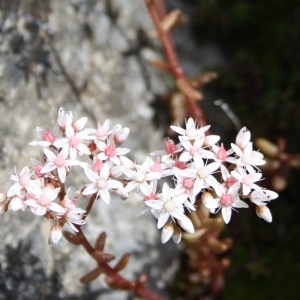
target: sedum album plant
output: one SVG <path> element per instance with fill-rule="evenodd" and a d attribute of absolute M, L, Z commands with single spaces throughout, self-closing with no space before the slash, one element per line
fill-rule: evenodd
<path fill-rule="evenodd" d="M 157 220 L 157 227 L 161 232 L 161 242 L 165 243 L 171 238 L 178 244 L 184 234 L 193 235 L 199 226 L 195 218 L 195 214 L 206 211 L 206 217 L 215 221 L 214 215 L 220 213 L 225 223 L 229 223 L 233 212 L 253 205 L 258 216 L 268 222 L 272 222 L 272 216 L 267 204 L 278 196 L 276 192 L 258 186 L 262 176 L 259 167 L 265 163 L 263 154 L 253 149 L 250 132 L 244 127 L 238 133 L 229 150 L 224 148 L 219 136 L 207 134 L 209 125 L 198 127 L 193 118 L 188 119 L 184 127 L 174 125 L 170 127 L 178 136 L 178 144 L 169 138 L 164 141 L 164 149 L 153 153 L 140 164 L 134 162 L 126 156 L 131 150 L 122 146 L 129 133 L 129 129 L 120 125 L 111 126 L 109 119 L 93 128 L 86 128 L 87 118 L 83 117 L 74 121 L 72 112 L 59 108 L 55 130 L 37 128 L 39 139 L 29 144 L 42 149 L 42 156 L 38 159 L 32 159 L 32 163 L 9 177 L 12 183 L 6 194 L 2 192 L 1 211 L 23 211 L 28 210 L 35 215 L 47 218 L 53 224 L 49 236 L 49 243 L 54 244 L 58 243 L 63 234 L 73 244 L 82 245 L 98 264 L 97 268 L 82 278 L 81 282 L 88 282 L 102 273 L 106 274 L 108 283 L 111 287 L 132 290 L 138 296 L 150 299 L 157 297 L 144 286 L 145 280 L 143 276 L 135 283 L 124 280 L 118 273 L 126 264 L 129 255 L 124 255 L 115 267 L 110 267 L 109 263 L 114 257 L 104 251 L 105 234 L 101 233 L 94 247 L 88 242 L 82 230 L 95 201 L 103 201 L 109 206 L 112 194 L 116 194 L 125 200 L 131 192 L 139 196 L 145 207 L 144 213 L 152 213 Z M 67 179 L 72 173 L 84 172 L 87 184 L 74 190 Z"/>
<path fill-rule="evenodd" d="M 145 0 L 145 5 L 152 20 L 165 57 L 165 62 L 155 59 L 151 61 L 152 65 L 165 72 L 173 79 L 174 87 L 168 96 L 171 117 L 173 121 L 170 130 L 173 138 L 164 139 L 164 149 L 153 152 L 140 164 L 128 158 L 130 150 L 124 146 L 129 133 L 129 128 L 111 124 L 108 119 L 92 128 L 86 128 L 87 118 L 82 117 L 74 121 L 72 112 L 59 108 L 54 130 L 37 128 L 38 138 L 29 144 L 41 150 L 41 157 L 33 159 L 29 165 L 11 175 L 11 185 L 7 192 L 0 193 L 0 212 L 15 211 L 28 211 L 37 216 L 46 218 L 52 225 L 49 237 L 49 244 L 58 244 L 62 236 L 74 245 L 81 246 L 94 259 L 96 266 L 89 272 L 80 278 L 81 283 L 88 283 L 103 274 L 109 288 L 129 291 L 138 298 L 153 300 L 163 299 L 147 287 L 147 275 L 140 275 L 136 281 L 127 280 L 119 272 L 126 267 L 130 255 L 126 252 L 115 264 L 111 263 L 115 258 L 113 254 L 105 252 L 106 232 L 101 232 L 94 243 L 88 240 L 83 230 L 96 201 L 103 201 L 108 205 L 113 201 L 112 194 L 118 195 L 123 201 L 133 194 L 139 198 L 144 207 L 140 213 L 152 214 L 157 222 L 157 229 L 161 231 L 161 242 L 165 243 L 172 239 L 176 243 L 183 242 L 187 259 L 184 278 L 190 292 L 196 284 L 197 296 L 207 293 L 211 299 L 218 295 L 223 287 L 223 271 L 229 266 L 229 260 L 223 255 L 232 245 L 231 239 L 219 237 L 225 226 L 241 208 L 254 208 L 257 216 L 268 222 L 272 222 L 272 215 L 267 205 L 272 200 L 278 198 L 278 193 L 260 186 L 263 177 L 260 168 L 271 165 L 265 159 L 263 153 L 254 149 L 250 131 L 244 127 L 240 129 L 234 141 L 226 149 L 220 136 L 210 134 L 210 129 L 199 103 L 203 96 L 199 89 L 217 76 L 213 73 L 205 73 L 191 79 L 187 79 L 177 57 L 170 30 L 185 20 L 180 10 L 167 12 L 163 0 Z M 274 147 L 264 140 L 260 140 L 260 148 L 267 154 L 267 159 L 280 160 L 282 166 L 289 161 L 292 167 L 296 158 L 281 153 L 279 148 L 270 153 Z M 82 186 L 72 186 L 72 175 L 76 176 L 80 173 L 84 174 L 85 182 Z"/>

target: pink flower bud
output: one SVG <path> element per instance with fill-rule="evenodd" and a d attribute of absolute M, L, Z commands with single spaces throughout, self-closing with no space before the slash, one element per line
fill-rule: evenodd
<path fill-rule="evenodd" d="M 176 150 L 176 146 L 173 140 L 169 139 L 166 139 L 164 142 L 165 150 L 167 154 L 171 154 L 175 152 L 176 152 L 177 148 Z"/>
<path fill-rule="evenodd" d="M 49 130 L 44 130 L 42 133 L 42 140 L 44 141 L 51 142 L 49 143 L 53 144 L 55 140 L 55 135 Z"/>
<path fill-rule="evenodd" d="M 227 157 L 227 153 L 225 148 L 224 147 L 223 143 L 222 143 L 219 149 L 216 154 L 217 159 L 220 159 L 218 160 L 224 161 Z"/>
<path fill-rule="evenodd" d="M 114 142 L 117 144 L 121 144 L 125 141 L 128 136 L 129 132 L 129 128 L 125 127 L 126 128 L 123 128 L 115 133 L 114 138 Z"/>
<path fill-rule="evenodd" d="M 173 165 L 179 169 L 184 170 L 182 169 L 186 169 L 186 163 L 184 162 L 182 162 L 178 160 L 176 160 L 175 163 L 175 165 Z"/>
<path fill-rule="evenodd" d="M 102 160 L 98 160 L 98 159 L 93 163 L 92 168 L 95 172 L 99 174 L 101 170 L 103 165 L 103 161 Z"/>

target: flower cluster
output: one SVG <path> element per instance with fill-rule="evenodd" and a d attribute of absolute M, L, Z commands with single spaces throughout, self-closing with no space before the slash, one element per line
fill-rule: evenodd
<path fill-rule="evenodd" d="M 230 149 L 225 149 L 223 144 L 218 144 L 220 137 L 215 135 L 207 135 L 209 126 L 197 127 L 192 118 L 186 121 L 186 129 L 178 126 L 171 126 L 172 130 L 178 134 L 179 144 L 170 139 L 165 139 L 165 149 L 152 153 L 157 158 L 153 160 L 147 159 L 143 165 L 136 166 L 136 175 L 139 170 L 143 170 L 143 174 L 135 184 L 143 198 L 146 205 L 151 208 L 151 212 L 158 219 L 157 227 L 162 229 L 161 239 L 163 243 L 169 240 L 173 236 L 175 243 L 180 241 L 182 230 L 191 233 L 195 230 L 188 213 L 197 209 L 200 205 L 204 205 L 212 214 L 221 211 L 225 224 L 231 220 L 232 210 L 249 207 L 247 202 L 255 203 L 257 215 L 268 222 L 272 222 L 272 216 L 266 204 L 270 201 L 278 197 L 277 193 L 263 188 L 257 185 L 262 176 L 258 166 L 265 164 L 263 155 L 257 151 L 253 150 L 253 145 L 250 140 L 251 134 L 245 127 L 240 130 Z M 169 185 L 165 180 L 161 192 L 157 190 L 159 179 L 168 175 L 173 179 Z M 132 182 L 127 185 L 132 187 Z"/>
<path fill-rule="evenodd" d="M 203 204 L 212 214 L 221 211 L 225 224 L 230 221 L 232 210 L 248 207 L 248 203 L 256 204 L 256 214 L 270 223 L 273 217 L 265 204 L 279 196 L 275 192 L 262 188 L 257 184 L 261 179 L 262 175 L 258 167 L 266 162 L 260 152 L 253 150 L 250 132 L 242 127 L 230 149 L 225 149 L 224 145 L 219 143 L 220 137 L 208 134 L 209 126 L 198 127 L 191 118 L 187 120 L 185 128 L 170 126 L 176 132 L 180 141 L 176 144 L 172 139 L 166 139 L 164 150 L 154 152 L 141 164 L 135 163 L 125 155 L 131 150 L 122 147 L 129 133 L 129 129 L 118 124 L 111 128 L 109 120 L 97 124 L 96 128 L 86 128 L 87 118 L 80 118 L 74 122 L 72 113 L 61 108 L 58 113 L 56 128 L 52 130 L 37 128 L 40 139 L 29 144 L 42 147 L 43 155 L 41 160 L 32 160 L 32 167 L 27 166 L 11 175 L 12 184 L 6 195 L 1 193 L 1 213 L 6 209 L 14 211 L 28 209 L 36 215 L 46 217 L 55 221 L 48 240 L 52 243 L 57 243 L 61 236 L 63 226 L 68 225 L 75 233 L 81 225 L 85 224 L 86 210 L 76 206 L 81 198 L 100 199 L 109 204 L 111 200 L 111 193 L 115 193 L 125 198 L 134 191 L 157 219 L 157 227 L 162 230 L 161 240 L 164 244 L 172 237 L 177 244 L 181 240 L 182 230 L 193 234 L 194 226 L 188 214 Z M 77 168 L 81 168 L 89 182 L 72 196 L 70 187 L 66 187 L 67 176 Z"/>

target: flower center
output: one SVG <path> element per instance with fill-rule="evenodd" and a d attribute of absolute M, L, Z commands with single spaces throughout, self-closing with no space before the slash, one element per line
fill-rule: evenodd
<path fill-rule="evenodd" d="M 143 183 L 145 180 L 145 174 L 141 173 L 138 173 L 135 178 L 135 181 L 138 183 Z"/>
<path fill-rule="evenodd" d="M 248 175 L 244 177 L 243 183 L 248 186 L 251 186 L 252 185 L 254 181 L 254 177 L 253 174 L 248 174 Z"/>
<path fill-rule="evenodd" d="M 61 157 L 63 156 L 59 154 L 56 158 L 54 162 L 54 164 L 58 167 L 63 167 L 65 165 L 65 161 L 64 157 Z"/>
<path fill-rule="evenodd" d="M 185 178 L 183 181 L 183 186 L 188 189 L 192 189 L 194 185 L 194 182 L 192 178 Z"/>
<path fill-rule="evenodd" d="M 100 189 L 104 189 L 106 185 L 106 181 L 105 180 L 100 178 L 100 179 L 97 180 L 97 187 Z"/>
<path fill-rule="evenodd" d="M 223 194 L 220 200 L 220 201 L 222 205 L 227 207 L 231 205 L 233 201 L 231 195 L 225 194 L 224 196 Z"/>
<path fill-rule="evenodd" d="M 166 212 L 170 212 L 173 211 L 175 206 L 173 202 L 172 201 L 168 201 L 164 204 L 164 208 Z"/>
<path fill-rule="evenodd" d="M 144 201 L 153 200 L 157 200 L 157 198 L 156 194 L 150 194 L 149 196 L 145 196 L 144 199 Z"/>
<path fill-rule="evenodd" d="M 198 170 L 197 174 L 200 179 L 204 179 L 208 176 L 208 172 L 204 169 L 199 169 L 201 170 Z"/>

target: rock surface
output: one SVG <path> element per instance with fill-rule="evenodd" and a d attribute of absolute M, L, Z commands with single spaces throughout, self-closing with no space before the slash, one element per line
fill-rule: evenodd
<path fill-rule="evenodd" d="M 142 161 L 149 152 L 161 148 L 161 134 L 155 130 L 151 122 L 153 113 L 150 104 L 153 91 L 163 91 L 165 87 L 160 82 L 159 75 L 141 56 L 147 45 L 142 35 L 152 27 L 142 0 L 83 1 L 79 0 L 67 1 L 54 0 L 50 1 L 23 1 L 4 1 L 0 17 L 1 34 L 0 39 L 0 141 L 1 191 L 6 191 L 9 186 L 9 175 L 13 173 L 14 165 L 19 170 L 30 163 L 30 158 L 40 155 L 37 150 L 27 144 L 35 138 L 35 126 L 46 128 L 54 124 L 59 106 L 73 111 L 74 117 L 88 116 L 90 126 L 95 126 L 97 120 L 102 121 L 110 117 L 113 124 L 119 123 L 132 129 L 126 147 L 133 149 L 132 158 Z M 27 212 L 8 212 L 0 217 L 0 237 L 2 241 L 0 245 L 0 299 L 126 299 L 128 293 L 107 291 L 102 280 L 98 279 L 87 287 L 79 284 L 78 279 L 93 267 L 93 262 L 85 253 L 64 241 L 54 248 L 47 244 L 50 223 Z M 151 215 L 140 215 L 140 206 L 134 201 L 125 201 L 115 198 L 109 207 L 99 202 L 84 229 L 93 241 L 102 230 L 108 233 L 107 251 L 118 258 L 125 252 L 132 253 L 130 263 L 123 273 L 126 278 L 133 279 L 144 271 L 151 279 L 150 284 L 162 292 L 170 281 L 178 265 L 177 261 L 178 249 L 172 244 L 161 247 L 155 223 Z M 83 183 L 80 173 L 74 184 Z"/>

